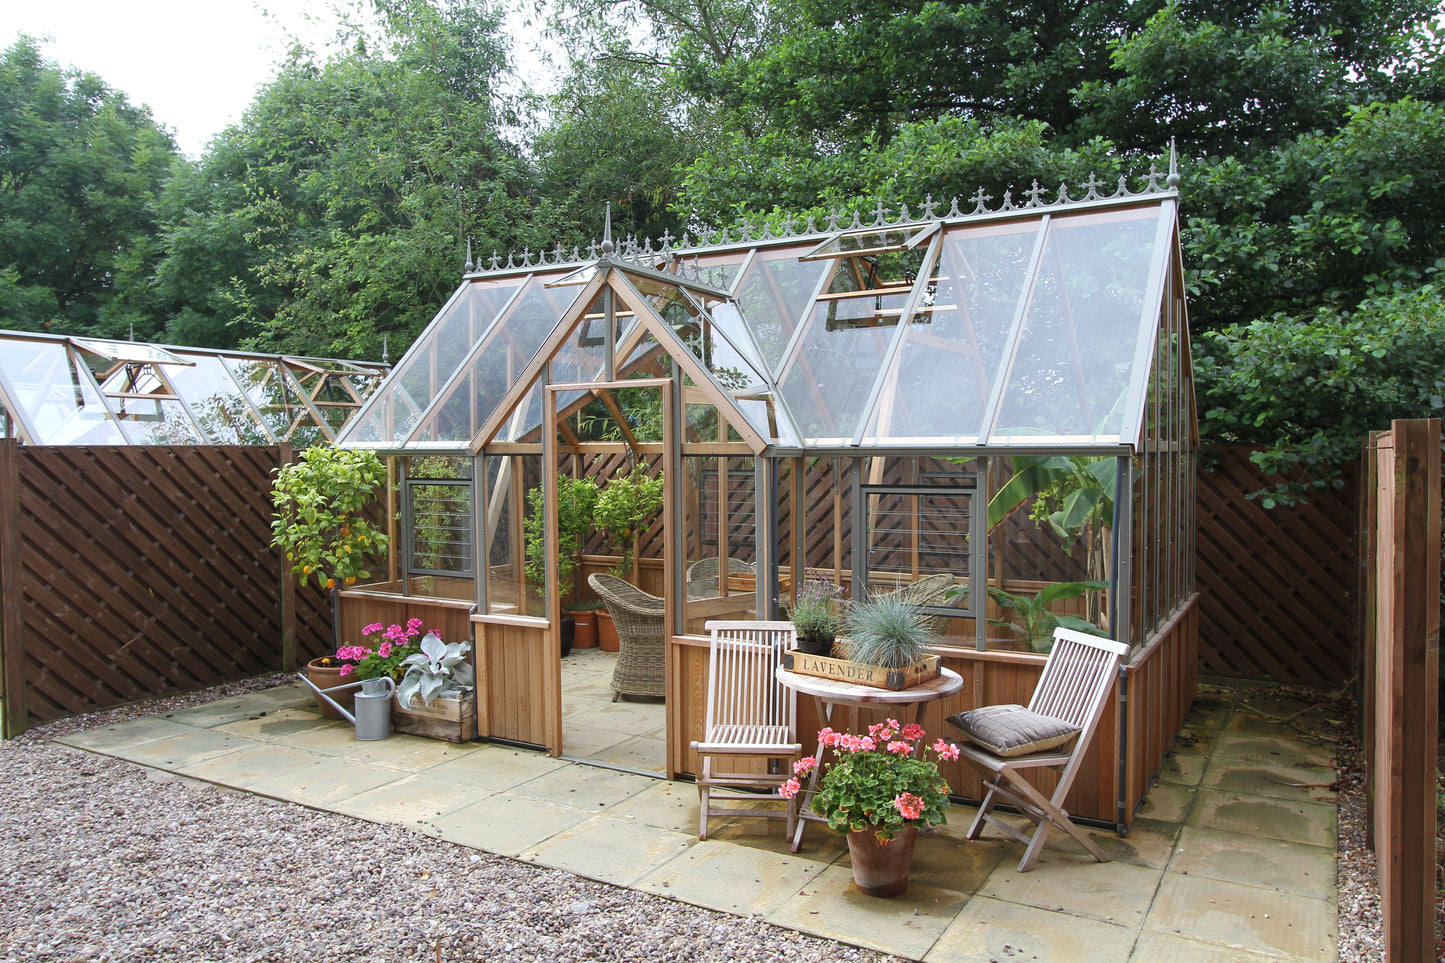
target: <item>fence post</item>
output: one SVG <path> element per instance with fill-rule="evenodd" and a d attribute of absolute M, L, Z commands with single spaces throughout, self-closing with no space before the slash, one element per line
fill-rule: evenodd
<path fill-rule="evenodd" d="M 14 438 L 0 439 L 0 738 L 14 738 L 26 729 L 28 720 L 25 684 L 25 648 L 23 634 L 22 560 L 21 517 L 19 501 L 19 441 Z"/>
<path fill-rule="evenodd" d="M 281 670 L 287 672 L 295 672 L 297 667 L 297 647 L 296 582 L 284 553 L 278 550 L 281 562 L 280 581 L 281 616 Z M 278 447 L 278 469 L 291 463 L 294 456 L 293 447 L 290 442 L 282 442 Z"/>
<path fill-rule="evenodd" d="M 1379 526 L 1375 555 L 1377 673 L 1375 677 L 1375 838 L 1387 961 L 1413 961 L 1434 959 L 1435 836 L 1439 650 L 1441 517 L 1440 484 L 1440 420 L 1394 420 L 1390 434 L 1378 439 Z"/>

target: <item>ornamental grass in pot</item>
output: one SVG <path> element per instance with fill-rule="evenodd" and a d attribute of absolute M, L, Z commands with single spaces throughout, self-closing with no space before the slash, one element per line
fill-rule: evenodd
<path fill-rule="evenodd" d="M 839 733 L 825 727 L 817 734 L 824 753 L 831 749 L 837 757 L 826 768 L 809 805 L 836 832 L 847 834 L 856 887 L 872 896 L 891 897 L 906 891 L 919 826 L 944 824 L 949 803 L 949 786 L 939 771 L 936 760 L 956 761 L 959 749 L 940 738 L 927 745 L 925 729 L 915 724 L 902 726 L 894 719 L 870 726 L 866 736 Z M 811 755 L 794 763 L 794 776 L 778 790 L 784 798 L 794 798 L 802 789 L 800 778 L 812 774 L 820 761 Z"/>
<path fill-rule="evenodd" d="M 856 601 L 849 606 L 844 623 L 847 639 L 839 641 L 840 654 L 848 660 L 890 669 L 901 669 L 921 662 L 934 654 L 933 643 L 937 640 L 931 629 L 931 619 L 918 606 L 891 595 Z"/>

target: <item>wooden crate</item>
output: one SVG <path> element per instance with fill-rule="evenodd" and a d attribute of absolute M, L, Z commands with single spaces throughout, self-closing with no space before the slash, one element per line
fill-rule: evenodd
<path fill-rule="evenodd" d="M 453 742 L 467 742 L 477 739 L 476 701 L 469 695 L 459 699 L 436 698 L 430 705 L 417 705 L 409 709 L 403 709 L 394 699 L 392 711 L 392 727 L 395 732 L 418 735 Z"/>
<path fill-rule="evenodd" d="M 879 688 L 898 690 L 912 687 L 939 675 L 939 656 L 930 656 L 921 662 L 899 669 L 892 669 L 824 656 L 817 656 L 795 651 L 783 653 L 784 669 L 802 674 Z"/>

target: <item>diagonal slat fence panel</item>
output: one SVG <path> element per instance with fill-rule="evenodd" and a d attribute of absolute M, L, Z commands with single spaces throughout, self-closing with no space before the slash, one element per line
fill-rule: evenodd
<path fill-rule="evenodd" d="M 283 561 L 270 544 L 270 484 L 283 449 L 245 446 L 31 447 L 4 440 L 0 445 L 5 477 L 0 485 L 0 586 L 3 590 L 4 707 L 7 733 L 59 718 L 165 694 L 192 690 L 281 669 Z M 299 661 L 324 653 L 331 647 L 331 607 L 325 593 L 311 584 L 297 591 L 294 617 Z"/>

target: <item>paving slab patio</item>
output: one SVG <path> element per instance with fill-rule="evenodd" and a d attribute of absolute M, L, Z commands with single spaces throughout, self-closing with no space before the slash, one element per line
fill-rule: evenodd
<path fill-rule="evenodd" d="M 963 837 L 973 810 L 958 806 L 947 825 L 920 835 L 908 893 L 888 901 L 865 896 L 854 888 L 845 840 L 814 825 L 798 854 L 790 853 L 780 820 L 714 819 L 707 842 L 698 841 L 698 801 L 693 785 L 554 758 L 529 750 L 479 743 L 457 745 L 400 735 L 378 742 L 358 742 L 347 724 L 322 720 L 300 686 L 283 687 L 63 737 L 61 743 L 182 776 L 383 823 L 632 889 L 930 963 L 984 963 L 1011 959 L 1175 963 L 1336 960 L 1335 806 L 1326 725 L 1301 704 L 1253 702 L 1234 691 L 1202 687 L 1195 709 L 1126 838 L 1102 829 L 1090 830 L 1112 859 L 1098 864 L 1074 840 L 1055 832 L 1032 873 L 1016 872 L 1023 846 L 991 829 L 972 843 Z M 596 741 L 627 737 L 628 708 L 575 710 L 572 717 L 615 726 Z"/>

